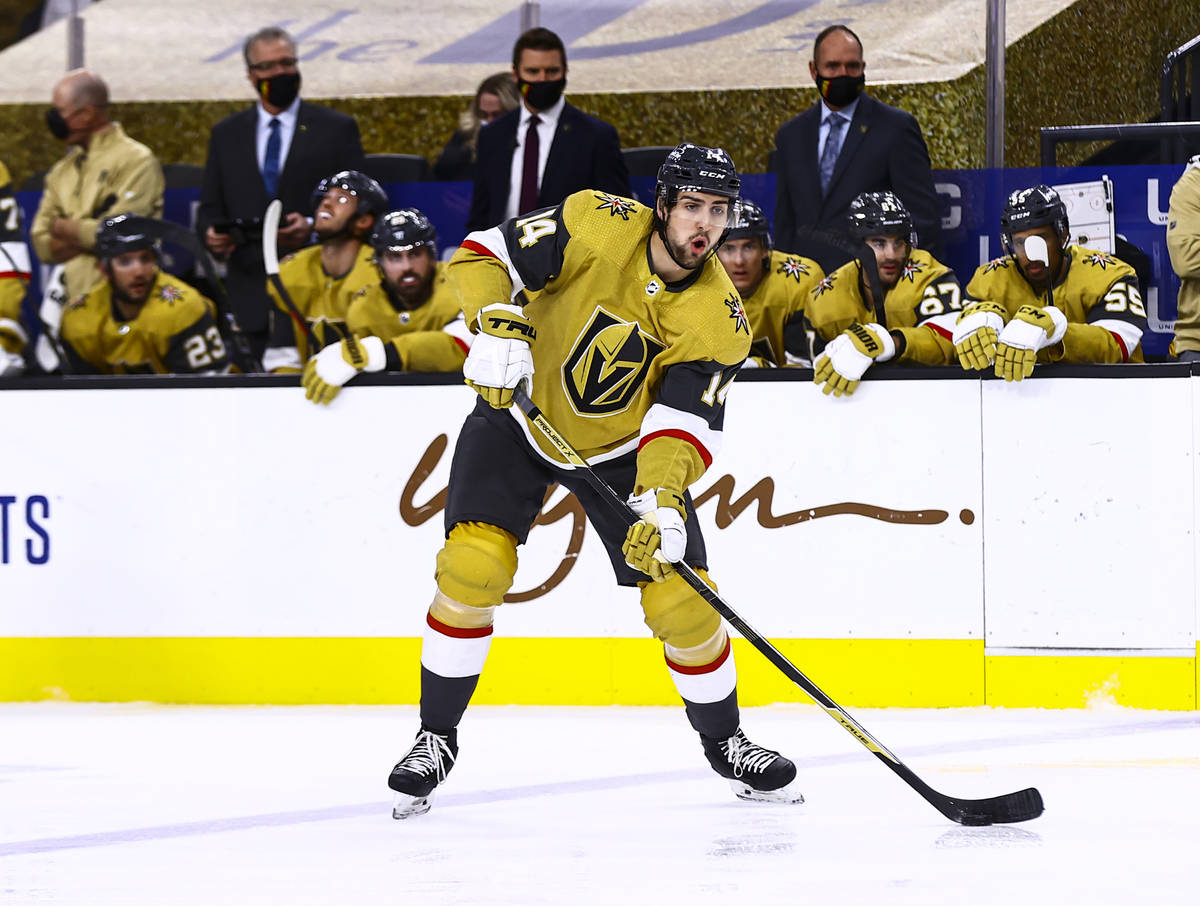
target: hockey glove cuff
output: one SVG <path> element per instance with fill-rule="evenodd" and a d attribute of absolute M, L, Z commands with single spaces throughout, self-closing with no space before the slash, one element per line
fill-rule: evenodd
<path fill-rule="evenodd" d="M 896 353 L 895 342 L 885 327 L 875 323 L 862 324 L 854 323 L 827 345 L 814 364 L 814 382 L 822 387 L 823 393 L 837 396 L 853 394 L 863 374 L 875 362 L 885 362 L 894 357 Z"/>
<path fill-rule="evenodd" d="M 464 381 L 479 393 L 491 407 L 499 409 L 511 407 L 513 390 L 523 381 L 527 384 L 527 392 L 532 393 L 532 376 L 534 372 L 531 343 L 536 337 L 536 331 L 518 306 L 499 303 L 482 308 L 477 315 L 474 327 L 477 333 L 463 367 Z"/>
<path fill-rule="evenodd" d="M 343 385 L 361 371 L 376 372 L 383 370 L 387 357 L 383 342 L 379 337 L 370 336 L 359 339 L 351 337 L 323 348 L 304 365 L 301 382 L 307 399 L 316 404 L 329 404 L 337 395 Z"/>

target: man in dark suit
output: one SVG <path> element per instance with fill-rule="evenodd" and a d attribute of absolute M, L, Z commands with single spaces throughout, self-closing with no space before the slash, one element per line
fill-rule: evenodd
<path fill-rule="evenodd" d="M 480 130 L 477 145 L 477 161 L 470 213 L 466 224 L 468 231 L 485 229 L 529 211 L 559 203 L 569 194 L 584 189 L 595 189 L 623 196 L 631 195 L 627 168 L 621 154 L 617 132 L 610 124 L 582 112 L 562 99 L 567 70 L 565 49 L 557 34 L 541 27 L 523 32 L 513 47 L 513 69 L 523 104 Z"/>
<path fill-rule="evenodd" d="M 322 178 L 336 171 L 362 168 L 363 152 L 356 120 L 344 114 L 299 99 L 300 78 L 295 43 L 285 30 L 268 26 L 248 38 L 243 48 L 248 76 L 260 101 L 254 107 L 231 115 L 212 128 L 201 193 L 196 227 L 211 253 L 228 261 L 226 286 L 240 325 L 250 340 L 253 352 L 259 358 L 267 341 L 269 301 L 261 249 L 261 218 L 270 200 L 280 198 L 284 213 L 277 237 L 281 255 L 309 244 L 312 231 L 312 192 Z"/>
<path fill-rule="evenodd" d="M 818 260 L 827 274 L 851 258 L 845 247 L 850 202 L 862 192 L 892 190 L 911 212 L 920 245 L 936 258 L 942 258 L 941 207 L 934 188 L 929 154 L 919 126 L 913 115 L 860 93 L 865 81 L 862 45 L 857 36 L 845 26 L 833 25 L 818 34 L 809 67 L 820 96 L 817 104 L 782 125 L 776 136 L 777 203 L 774 228 L 778 248 Z M 832 234 L 832 241 L 822 241 L 820 233 Z"/>

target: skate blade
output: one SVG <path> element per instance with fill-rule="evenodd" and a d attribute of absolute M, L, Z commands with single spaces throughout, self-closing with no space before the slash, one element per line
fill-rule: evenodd
<path fill-rule="evenodd" d="M 790 785 L 775 790 L 767 791 L 757 790 L 738 780 L 730 780 L 730 785 L 737 797 L 745 801 L 780 804 L 800 804 L 804 802 L 804 798 L 798 790 L 792 789 Z"/>
<path fill-rule="evenodd" d="M 393 819 L 400 820 L 425 814 L 430 810 L 433 794 L 422 797 L 416 797 L 395 791 L 394 796 L 392 815 Z"/>

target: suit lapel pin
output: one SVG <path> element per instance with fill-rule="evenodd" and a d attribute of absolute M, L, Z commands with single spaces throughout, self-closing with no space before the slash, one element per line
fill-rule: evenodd
<path fill-rule="evenodd" d="M 861 133 L 864 134 L 868 131 L 868 126 L 865 124 L 861 124 L 859 128 Z"/>

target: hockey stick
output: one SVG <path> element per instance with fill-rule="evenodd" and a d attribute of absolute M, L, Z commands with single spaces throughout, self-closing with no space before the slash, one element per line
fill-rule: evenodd
<path fill-rule="evenodd" d="M 295 323 L 305 333 L 309 346 L 309 356 L 315 355 L 321 347 L 311 327 L 290 296 L 279 276 L 279 259 L 277 249 L 277 234 L 282 214 L 282 201 L 274 198 L 269 204 L 264 214 L 263 221 L 262 249 L 265 269 L 268 277 L 280 298 L 284 303 Z"/>
<path fill-rule="evenodd" d="M 139 215 L 130 215 L 129 222 L 143 230 L 145 234 L 159 240 L 176 245 L 188 252 L 196 260 L 213 290 L 219 316 L 218 328 L 231 351 L 234 362 L 243 373 L 257 373 L 262 371 L 262 365 L 252 352 L 249 341 L 242 330 L 233 310 L 231 301 L 207 249 L 193 231 L 180 224 Z"/>
<path fill-rule="evenodd" d="M 960 824 L 976 826 L 1026 821 L 1041 816 L 1044 807 L 1041 795 L 1035 787 L 987 799 L 974 800 L 947 796 L 931 788 L 808 678 L 770 643 L 744 621 L 722 597 L 715 591 L 685 562 L 672 564 L 687 583 L 748 641 L 786 676 L 810 696 L 837 722 L 947 818 Z M 584 460 L 532 402 L 522 385 L 514 390 L 513 400 L 529 420 L 591 487 L 631 525 L 640 519 L 626 503 Z"/>

